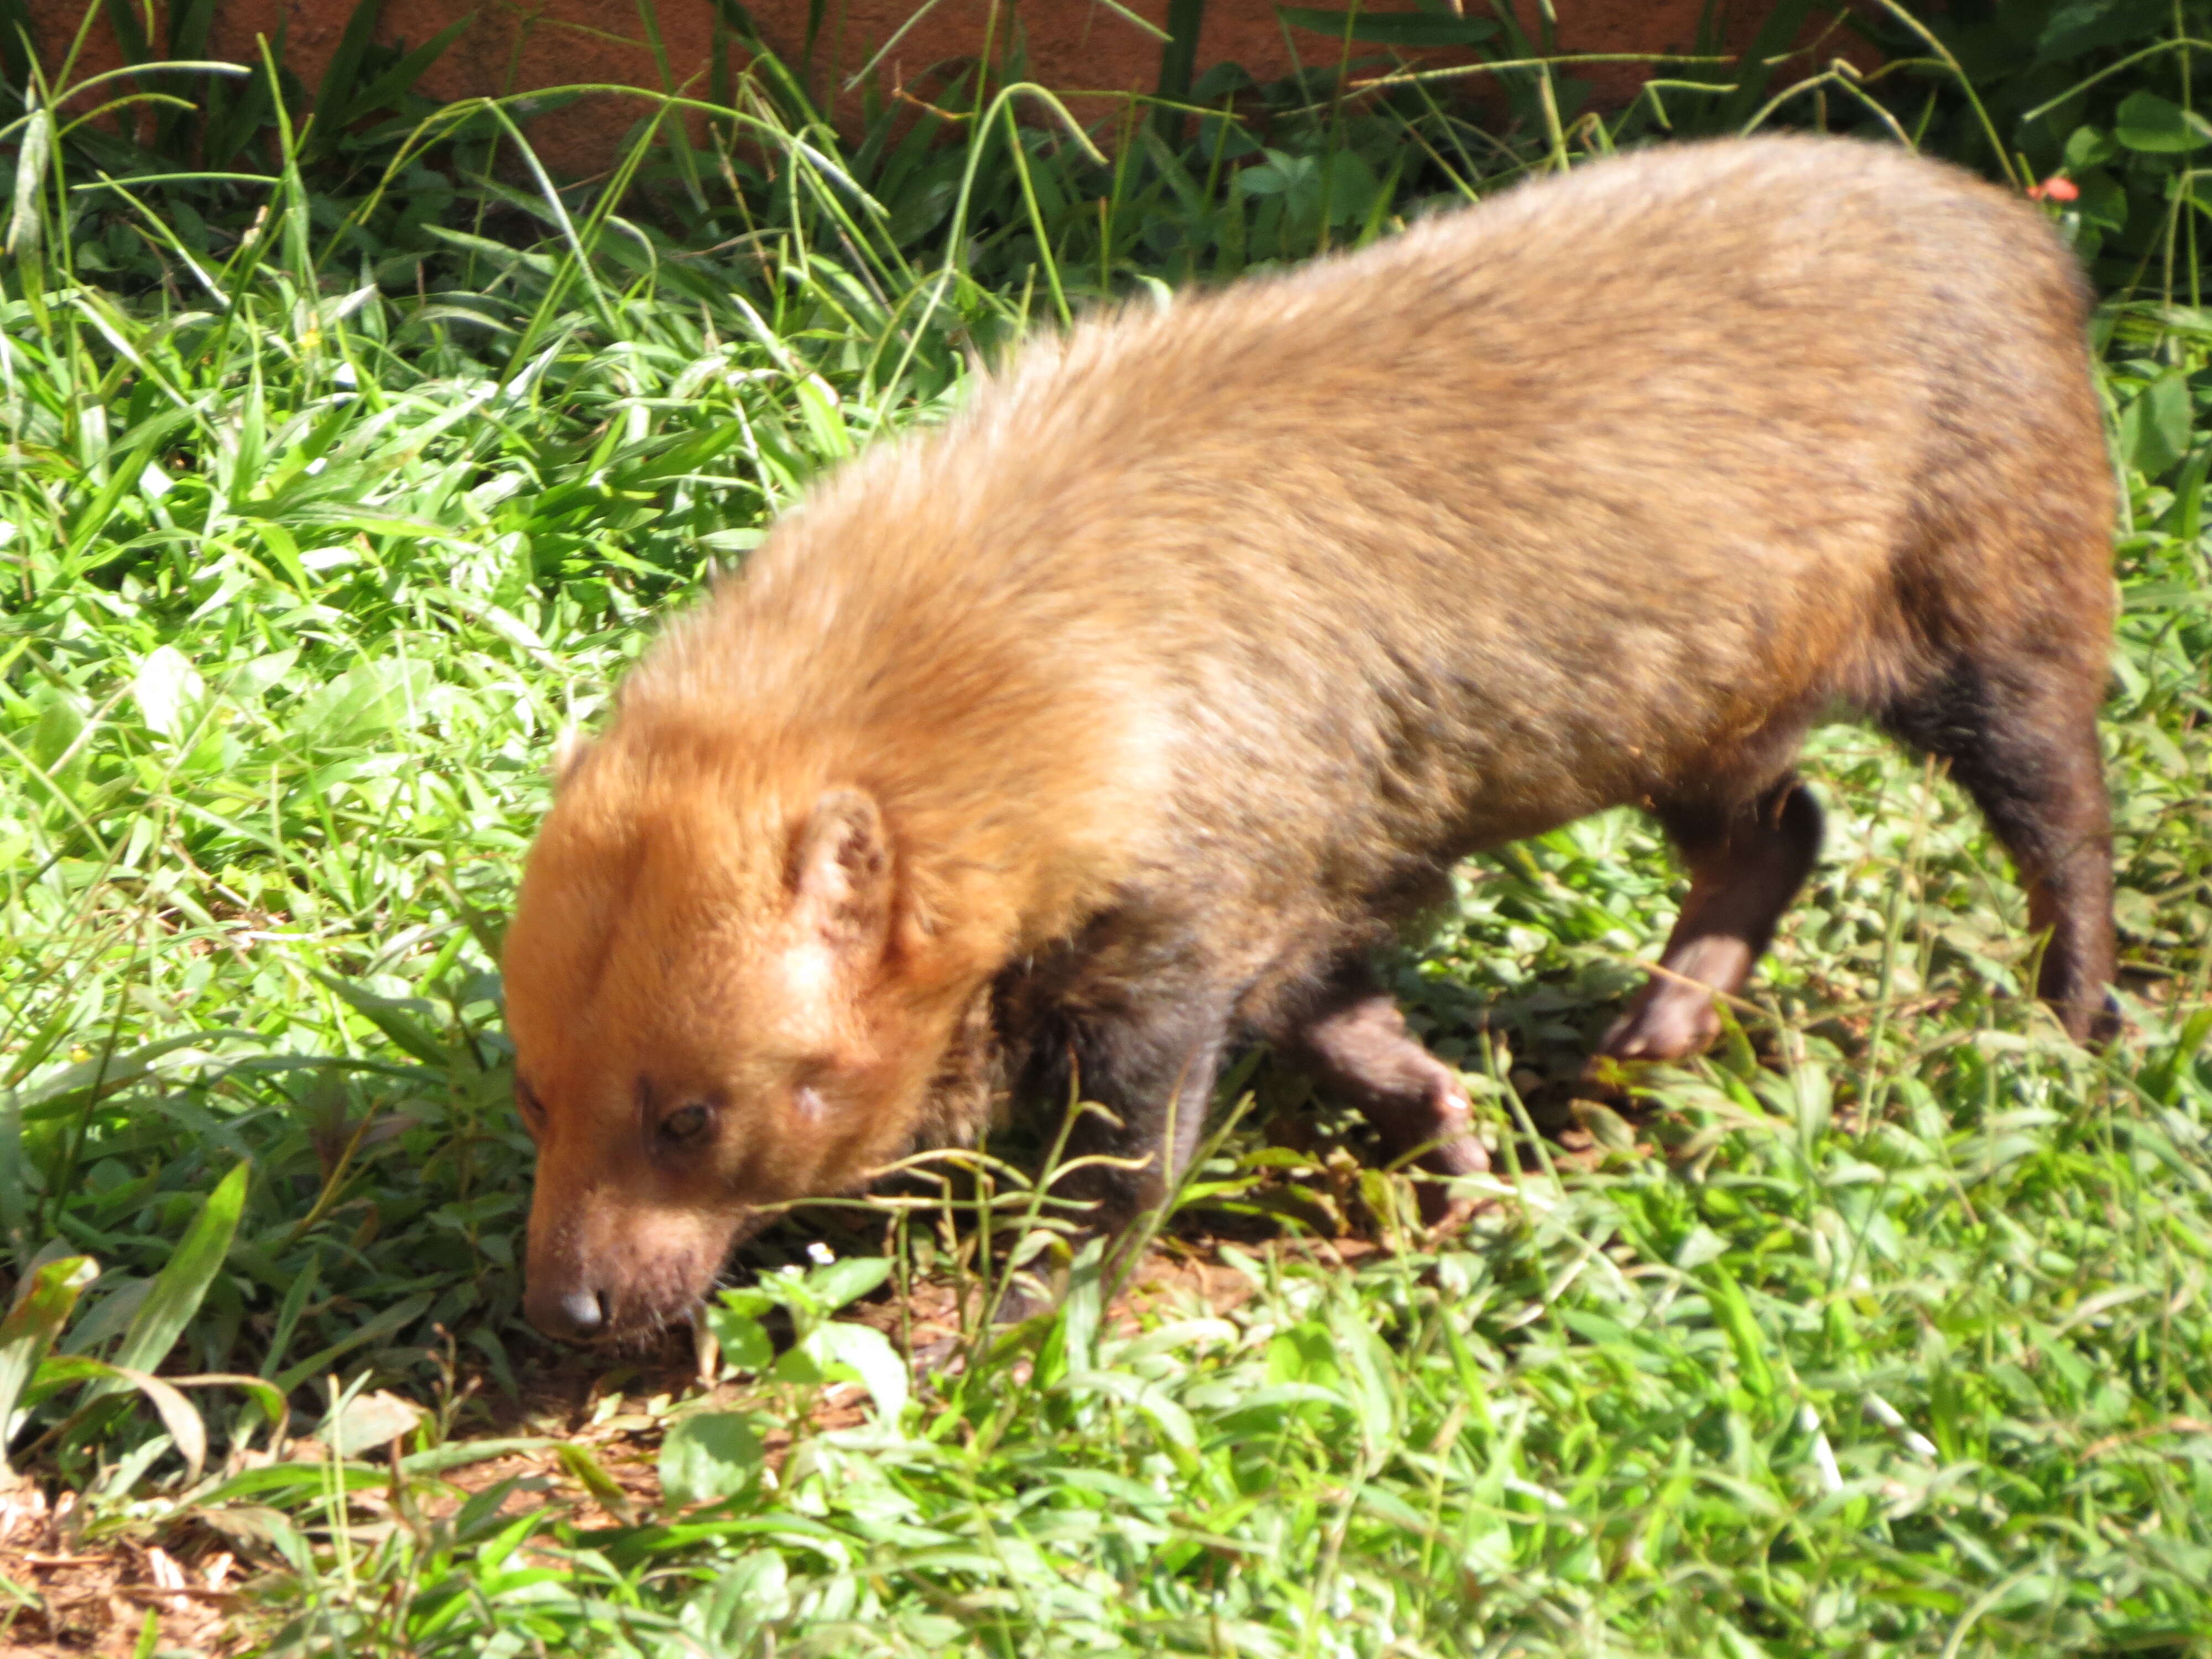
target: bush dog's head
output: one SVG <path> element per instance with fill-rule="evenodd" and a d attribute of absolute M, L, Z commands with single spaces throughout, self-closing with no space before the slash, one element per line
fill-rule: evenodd
<path fill-rule="evenodd" d="M 853 1189 L 912 1139 L 953 1021 L 945 995 L 928 995 L 906 925 L 896 851 L 874 797 L 835 779 L 767 784 L 760 764 L 739 765 L 726 737 L 661 731 L 625 734 L 562 763 L 556 802 L 531 853 L 503 953 L 508 1024 L 517 1047 L 517 1102 L 539 1149 L 526 1261 L 526 1313 L 544 1332 L 571 1339 L 636 1337 L 683 1318 L 711 1288 L 733 1243 L 756 1226 L 761 1206 Z"/>

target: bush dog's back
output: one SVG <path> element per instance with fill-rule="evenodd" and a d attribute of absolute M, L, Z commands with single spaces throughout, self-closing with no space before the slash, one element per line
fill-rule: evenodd
<path fill-rule="evenodd" d="M 505 960 L 524 1105 L 541 1147 L 527 1265 L 532 1319 L 565 1335 L 631 1333 L 680 1315 L 706 1291 L 755 1206 L 853 1188 L 908 1146 L 972 1126 L 1000 1053 L 1065 1066 L 1124 1121 L 1084 1148 L 1152 1157 L 1146 1173 L 1095 1185 L 1109 1225 L 1158 1200 L 1190 1151 L 1224 1045 L 1255 1035 L 1299 1053 L 1402 1150 L 1449 1174 L 1485 1168 L 1456 1078 L 1413 1041 L 1364 968 L 1367 951 L 1468 853 L 1628 801 L 1657 814 L 1692 872 L 1689 899 L 1656 978 L 1606 1039 L 1618 1055 L 1679 1056 L 1707 1041 L 1814 856 L 1820 816 L 1790 769 L 1808 726 L 1844 704 L 1950 764 L 2018 861 L 2045 945 L 2039 989 L 2076 1037 L 2100 1019 L 2111 967 L 2109 837 L 2094 725 L 2109 644 L 2111 490 L 2074 262 L 2033 209 L 1964 174 L 1885 147 L 1765 138 L 1654 150 L 1522 187 L 1356 254 L 1095 321 L 1023 350 L 950 427 L 878 447 L 830 479 L 629 677 L 601 742 L 568 765 L 526 874 Z"/>

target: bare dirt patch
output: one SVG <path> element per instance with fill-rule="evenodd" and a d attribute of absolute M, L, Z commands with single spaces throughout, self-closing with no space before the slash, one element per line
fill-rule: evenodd
<path fill-rule="evenodd" d="M 24 1482 L 0 1493 L 0 1570 L 9 1605 L 0 1612 L 0 1652 L 26 1659 L 53 1659 L 57 1656 L 127 1656 L 134 1651 L 152 1620 L 159 1646 L 210 1656 L 233 1652 L 226 1636 L 241 1575 L 236 1556 L 210 1534 L 174 1541 L 172 1548 L 121 1539 L 88 1542 L 78 1536 L 76 1494 L 65 1492 L 52 1500 L 35 1484 Z"/>

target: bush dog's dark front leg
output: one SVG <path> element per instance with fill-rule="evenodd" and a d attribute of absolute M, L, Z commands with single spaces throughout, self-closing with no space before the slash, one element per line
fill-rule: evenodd
<path fill-rule="evenodd" d="M 1038 1101 L 1085 1103 L 1066 1139 L 1062 1162 L 1109 1158 L 1115 1164 L 1086 1164 L 1060 1178 L 1050 1169 L 1042 1173 L 1054 1195 L 1088 1205 L 1073 1243 L 1103 1235 L 1119 1249 L 1133 1240 L 1144 1218 L 1170 1201 L 1200 1140 L 1229 1030 L 1231 999 L 1206 981 L 1178 974 L 1156 977 L 1139 988 L 1116 972 L 1109 979 L 1115 994 L 1107 995 L 1077 973 L 1058 987 L 1015 985 L 1001 1002 L 1000 1017 L 1030 1056 L 1018 1091 Z M 1037 1290 L 1017 1285 L 1002 1295 L 993 1317 L 1001 1324 L 1015 1322 L 1048 1305 Z M 1032 996 L 1041 991 L 1047 1008 L 1041 1014 Z"/>
<path fill-rule="evenodd" d="M 1142 1162 L 1129 1170 L 1094 1166 L 1077 1172 L 1069 1185 L 1077 1194 L 1096 1201 L 1095 1223 L 1118 1234 L 1170 1200 L 1200 1142 L 1227 1036 L 1228 1011 L 1220 1000 L 1194 990 L 1188 994 L 1150 994 L 1140 1006 L 1069 1024 L 1066 1060 L 1072 1060 L 1080 1098 L 1107 1109 L 1114 1121 L 1087 1112 L 1068 1139 L 1071 1157 L 1105 1156 Z"/>

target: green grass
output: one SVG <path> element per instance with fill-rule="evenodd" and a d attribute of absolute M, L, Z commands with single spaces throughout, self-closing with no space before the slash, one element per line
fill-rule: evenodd
<path fill-rule="evenodd" d="M 1400 1180 L 1364 1168 L 1359 1133 L 1273 1067 L 1191 1189 L 1170 1252 L 1206 1262 L 1109 1314 L 1088 1262 L 1063 1312 L 915 1385 L 869 1327 L 829 1316 L 860 1297 L 882 1330 L 1027 1240 L 1024 1151 L 948 1195 L 805 1216 L 747 1258 L 764 1276 L 716 1314 L 711 1389 L 625 1364 L 580 1405 L 515 1312 L 530 1148 L 510 1109 L 495 945 L 556 732 L 593 716 L 649 628 L 825 465 L 960 398 L 967 354 L 1095 300 L 1307 255 L 1609 137 L 1589 124 L 1489 138 L 1419 87 L 1383 104 L 1334 102 L 1322 76 L 1261 92 L 1252 124 L 1195 123 L 1178 151 L 1133 110 L 1108 162 L 960 88 L 939 105 L 999 113 L 838 140 L 767 70 L 728 88 L 729 149 L 693 151 L 653 128 L 602 191 L 541 188 L 486 108 L 447 112 L 459 137 L 430 158 L 279 126 L 226 150 L 240 179 L 100 184 L 157 170 L 116 135 L 80 129 L 26 174 L 0 306 L 0 1224 L 21 1297 L 0 1334 L 10 1459 L 71 1511 L 33 1550 L 240 1557 L 239 1641 L 296 1651 L 1401 1655 L 2212 1652 L 2212 1121 L 2206 523 L 2212 323 L 2145 246 L 2149 297 L 2114 298 L 2100 323 L 2127 505 L 2110 739 L 2131 1035 L 2102 1056 L 2071 1049 L 2021 996 L 2033 950 L 2004 863 L 1950 787 L 1863 731 L 1830 732 L 1811 757 L 1831 840 L 1742 1025 L 1708 1061 L 1642 1078 L 1648 1116 L 1571 1104 L 1566 1083 L 1668 922 L 1680 884 L 1646 825 L 1610 815 L 1469 866 L 1454 915 L 1396 969 L 1415 1023 L 1468 1076 L 1516 1164 L 1519 1205 L 1438 1252 L 1407 1239 Z M 0 1644 L 91 1626 L 16 1540 L 0 1542 Z M 2177 164 L 2154 148 L 2097 161 L 2147 201 Z M 141 1650 L 187 1638 L 160 1609 Z"/>

